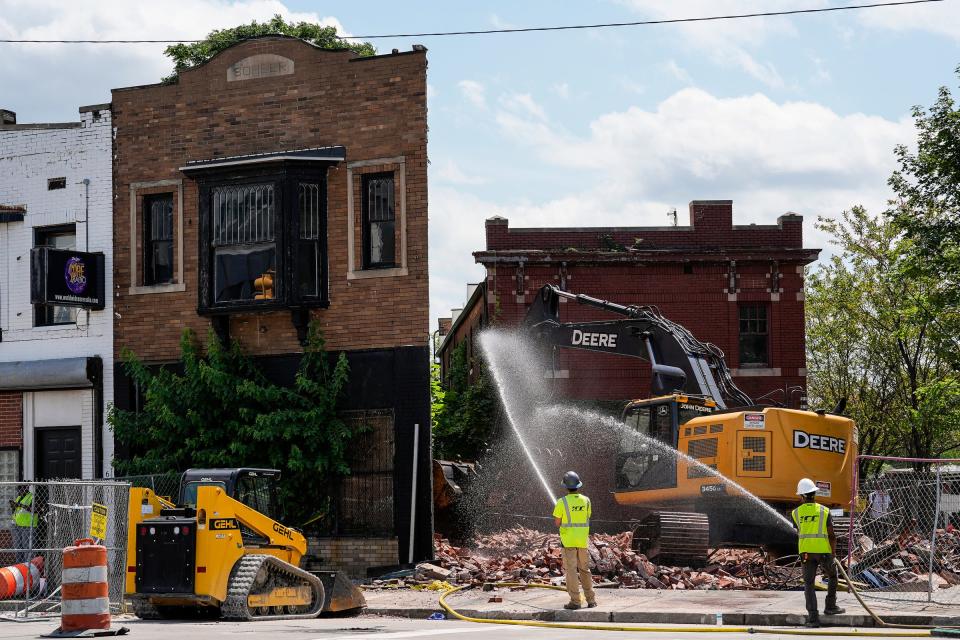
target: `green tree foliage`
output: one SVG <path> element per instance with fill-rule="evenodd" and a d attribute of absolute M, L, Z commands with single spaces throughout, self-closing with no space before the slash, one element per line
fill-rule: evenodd
<path fill-rule="evenodd" d="M 432 413 L 435 456 L 446 459 L 477 460 L 485 453 L 493 436 L 498 417 L 498 406 L 494 390 L 481 360 L 468 358 L 467 345 L 464 341 L 453 350 L 446 380 L 441 381 L 439 366 L 431 368 L 431 389 Z M 469 371 L 475 368 L 475 377 L 471 383 Z"/>
<path fill-rule="evenodd" d="M 168 46 L 164 54 L 174 61 L 174 73 L 162 80 L 166 82 L 175 82 L 182 71 L 204 63 L 218 53 L 243 40 L 257 37 L 273 35 L 283 35 L 299 38 L 322 48 L 339 50 L 348 49 L 363 57 L 377 54 L 374 46 L 368 42 L 350 42 L 339 39 L 335 27 L 304 22 L 288 23 L 279 15 L 275 15 L 271 20 L 261 23 L 257 21 L 231 28 L 211 31 L 205 40 L 193 43 L 180 43 Z"/>
<path fill-rule="evenodd" d="M 912 110 L 918 136 L 915 151 L 906 146 L 898 146 L 895 152 L 900 166 L 888 182 L 898 196 L 887 215 L 911 243 L 910 251 L 902 256 L 901 265 L 907 278 L 917 275 L 928 278 L 933 285 L 920 303 L 928 307 L 935 316 L 940 329 L 940 336 L 949 339 L 944 348 L 953 351 L 955 367 L 960 367 L 960 353 L 956 339 L 960 332 L 960 112 L 948 88 L 941 87 L 936 101 L 928 110 L 918 106 Z M 955 71 L 960 76 L 960 67 Z"/>
<path fill-rule="evenodd" d="M 181 339 L 182 373 L 169 368 L 157 370 L 146 367 L 129 349 L 123 353 L 124 366 L 146 398 L 139 413 L 111 408 L 107 419 L 118 441 L 128 446 L 134 455 L 129 459 L 113 460 L 119 476 L 176 472 L 192 467 L 254 467 L 279 468 L 282 472 L 280 497 L 292 522 L 304 522 L 324 506 L 317 494 L 328 480 L 349 473 L 347 450 L 353 431 L 338 417 L 337 405 L 350 371 L 343 352 L 331 368 L 320 331 L 311 326 L 305 351 L 292 388 L 271 384 L 234 342 L 227 348 L 211 335 L 205 355 L 190 330 Z"/>
<path fill-rule="evenodd" d="M 830 409 L 840 398 L 848 398 L 847 413 L 858 422 L 860 453 L 917 457 L 938 457 L 960 445 L 960 403 L 956 402 L 960 381 L 938 336 L 939 329 L 933 312 L 922 303 L 938 285 L 933 279 L 917 272 L 906 278 L 901 267 L 904 256 L 911 255 L 915 247 L 888 218 L 872 216 L 858 206 L 837 219 L 821 218 L 817 226 L 831 234 L 840 252 L 808 277 L 806 291 L 808 366 L 810 370 L 809 393 L 814 404 Z"/>

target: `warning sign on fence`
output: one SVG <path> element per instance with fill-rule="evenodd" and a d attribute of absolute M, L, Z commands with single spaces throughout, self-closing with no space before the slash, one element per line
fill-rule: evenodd
<path fill-rule="evenodd" d="M 106 506 L 98 503 L 92 503 L 90 530 L 90 536 L 95 539 L 103 540 L 106 536 L 107 518 L 108 511 Z"/>

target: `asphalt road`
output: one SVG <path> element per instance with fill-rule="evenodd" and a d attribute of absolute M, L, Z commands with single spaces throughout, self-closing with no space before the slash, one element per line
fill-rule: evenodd
<path fill-rule="evenodd" d="M 131 632 L 123 638 L 131 640 L 215 640 L 233 638 L 240 640 L 265 638 L 287 640 L 331 640 L 340 638 L 354 640 L 395 640 L 417 639 L 434 640 L 455 639 L 460 640 L 485 639 L 495 635 L 497 640 L 532 639 L 560 639 L 605 638 L 609 640 L 633 636 L 647 640 L 674 640 L 687 638 L 702 640 L 759 640 L 757 635 L 726 633 L 701 633 L 679 634 L 673 631 L 667 632 L 640 633 L 545 629 L 478 624 L 458 621 L 437 621 L 365 616 L 359 617 L 290 621 L 237 623 L 233 622 L 155 621 L 141 621 L 135 618 L 115 620 L 115 626 L 127 626 Z M 0 620 L 0 640 L 36 638 L 55 629 L 59 621 L 15 622 Z M 795 640 L 796 636 L 766 635 L 759 638 L 782 638 Z"/>

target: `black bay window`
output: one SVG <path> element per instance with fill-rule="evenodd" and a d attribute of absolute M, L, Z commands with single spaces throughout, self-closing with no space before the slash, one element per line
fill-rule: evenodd
<path fill-rule="evenodd" d="M 200 313 L 217 314 L 284 308 L 299 309 L 327 305 L 326 171 L 332 163 L 343 159 L 343 148 L 335 147 L 307 152 L 292 152 L 188 163 L 182 170 L 199 182 L 200 266 L 199 309 Z"/>
<path fill-rule="evenodd" d="M 276 204 L 274 184 L 267 183 L 223 186 L 217 186 L 212 189 L 210 214 L 212 219 L 213 287 L 213 304 L 243 301 L 258 301 L 273 300 L 279 283 L 277 276 Z"/>

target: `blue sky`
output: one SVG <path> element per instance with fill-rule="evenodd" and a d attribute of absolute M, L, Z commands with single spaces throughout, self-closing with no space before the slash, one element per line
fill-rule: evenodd
<path fill-rule="evenodd" d="M 429 50 L 431 324 L 464 301 L 467 283 L 483 277 L 470 252 L 484 248 L 484 218 L 502 214 L 514 226 L 663 225 L 669 208 L 677 207 L 683 224 L 689 200 L 733 198 L 735 223 L 770 223 L 787 210 L 804 214 L 806 245 L 827 248 L 827 238 L 812 227 L 817 215 L 835 215 L 857 203 L 879 211 L 889 195 L 885 181 L 893 167 L 893 146 L 913 140 L 910 106 L 932 104 L 940 85 L 957 86 L 954 70 L 960 62 L 960 0 L 928 5 L 695 24 L 543 33 L 374 40 L 381 52 L 422 42 Z M 214 29 L 280 13 L 288 18 L 324 21 L 354 35 L 609 22 L 832 6 L 853 3 L 828 0 L 635 0 L 488 2 L 313 2 L 266 0 L 169 0 L 165 2 L 92 2 L 56 0 L 0 0 L 0 37 L 73 38 L 197 38 Z M 0 45 L 0 106 L 17 111 L 20 122 L 76 120 L 78 105 L 109 101 L 111 87 L 156 82 L 170 67 L 159 46 Z"/>

